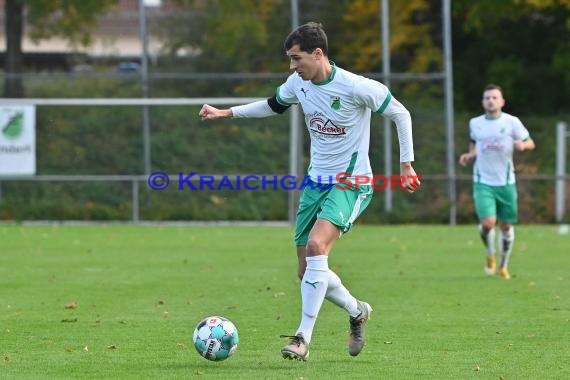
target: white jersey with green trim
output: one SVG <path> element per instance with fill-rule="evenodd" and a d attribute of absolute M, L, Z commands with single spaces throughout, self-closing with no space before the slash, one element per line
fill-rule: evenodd
<path fill-rule="evenodd" d="M 530 136 L 529 132 L 518 118 L 503 111 L 497 119 L 491 119 L 483 115 L 471 119 L 469 123 L 471 141 L 475 143 L 476 149 L 476 158 L 473 168 L 474 182 L 481 183 L 492 186 L 502 186 L 516 183 L 513 163 L 514 141 L 519 140 L 526 141 Z"/>
<path fill-rule="evenodd" d="M 394 98 L 386 86 L 376 81 L 355 74 L 338 67 L 333 62 L 333 72 L 328 80 L 320 82 L 305 81 L 296 73 L 290 75 L 285 83 L 278 87 L 276 94 L 278 102 L 284 105 L 301 104 L 305 117 L 305 121 L 311 140 L 310 166 L 308 172 L 311 179 L 316 182 L 339 182 L 335 179 L 339 173 L 351 173 L 346 178 L 352 178 L 357 175 L 373 176 L 368 154 L 369 148 L 371 111 L 375 111 L 396 122 L 400 144 L 400 154 L 401 162 L 414 161 L 410 113 Z"/>

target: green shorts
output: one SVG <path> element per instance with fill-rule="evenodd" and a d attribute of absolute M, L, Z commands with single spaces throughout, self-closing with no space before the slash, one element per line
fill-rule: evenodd
<path fill-rule="evenodd" d="M 503 186 L 491 186 L 479 183 L 474 183 L 473 191 L 476 214 L 479 220 L 494 216 L 497 217 L 498 221 L 510 224 L 514 224 L 518 222 L 518 216 L 517 193 L 516 185 L 512 184 Z"/>
<path fill-rule="evenodd" d="M 313 182 L 313 187 L 307 186 L 303 189 L 297 213 L 297 218 L 295 236 L 295 240 L 296 246 L 304 246 L 307 244 L 309 235 L 312 228 L 318 218 L 327 220 L 339 227 L 342 233 L 348 232 L 354 222 L 362 213 L 371 202 L 373 194 L 372 186 L 368 185 L 360 185 L 356 190 L 354 186 L 348 190 L 342 187 L 338 188 L 334 185 L 319 185 Z"/>

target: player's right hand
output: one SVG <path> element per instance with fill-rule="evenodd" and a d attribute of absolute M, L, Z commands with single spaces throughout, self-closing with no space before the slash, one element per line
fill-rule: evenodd
<path fill-rule="evenodd" d="M 228 118 L 233 116 L 231 109 L 219 109 L 211 106 L 207 104 L 204 104 L 199 112 L 199 116 L 204 120 L 212 120 L 220 118 Z"/>
<path fill-rule="evenodd" d="M 217 110 L 217 109 L 207 104 L 204 104 L 199 112 L 199 115 L 203 121 L 204 120 L 215 119 L 215 114 Z"/>
<path fill-rule="evenodd" d="M 470 154 L 468 153 L 464 153 L 466 154 L 462 154 L 459 159 L 459 163 L 461 166 L 465 166 L 470 162 L 472 158 Z"/>

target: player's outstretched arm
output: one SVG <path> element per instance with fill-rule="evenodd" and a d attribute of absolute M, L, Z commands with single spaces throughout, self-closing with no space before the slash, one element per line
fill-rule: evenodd
<path fill-rule="evenodd" d="M 228 109 L 218 109 L 207 104 L 203 105 L 198 115 L 204 120 L 210 120 L 222 118 L 260 118 L 277 115 L 282 113 L 288 109 L 290 105 L 281 105 L 277 100 L 275 95 L 267 100 L 262 100 L 238 106 L 234 106 Z"/>
<path fill-rule="evenodd" d="M 214 107 L 207 104 L 204 104 L 200 110 L 199 115 L 202 120 L 212 120 L 222 118 L 229 118 L 233 116 L 232 109 L 218 109 Z"/>

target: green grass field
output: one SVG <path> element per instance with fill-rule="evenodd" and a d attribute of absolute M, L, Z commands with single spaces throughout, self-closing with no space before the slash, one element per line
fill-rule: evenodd
<path fill-rule="evenodd" d="M 36 226 L 0 225 L 0 379 L 19 379 L 359 379 L 570 379 L 570 235 L 558 235 L 556 226 L 519 226 L 511 263 L 511 281 L 483 276 L 484 253 L 475 226 L 357 226 L 338 242 L 328 261 L 356 297 L 366 300 L 376 309 L 367 327 L 368 343 L 361 355 L 353 359 L 347 352 L 348 318 L 344 311 L 325 301 L 314 332 L 309 362 L 283 361 L 278 350 L 287 342 L 278 335 L 294 333 L 300 319 L 300 297 L 291 227 L 200 227 L 107 225 L 85 226 Z M 241 343 L 236 354 L 225 362 L 209 362 L 198 355 L 190 341 L 196 322 L 209 315 L 222 315 L 232 320 L 239 329 Z"/>

